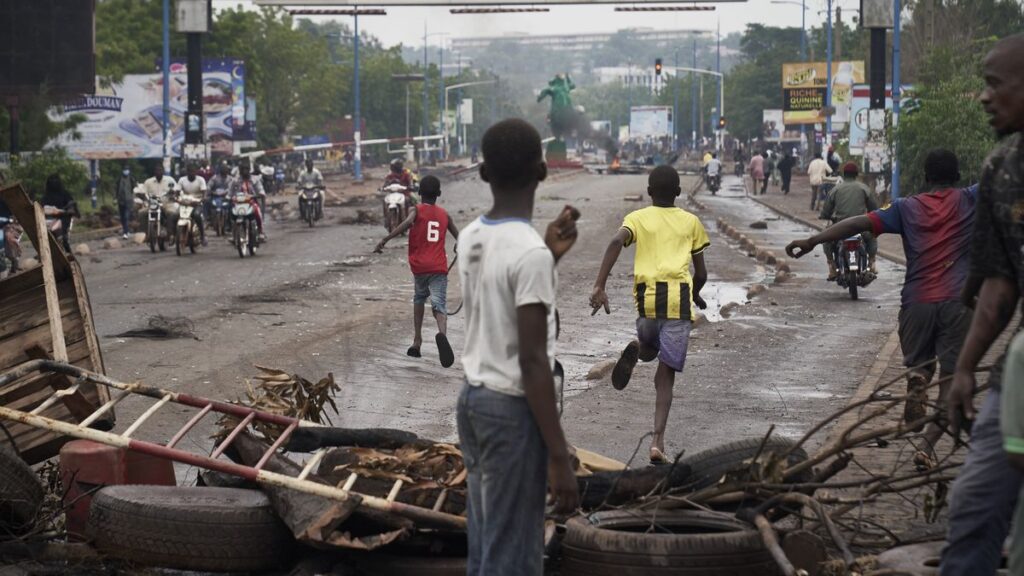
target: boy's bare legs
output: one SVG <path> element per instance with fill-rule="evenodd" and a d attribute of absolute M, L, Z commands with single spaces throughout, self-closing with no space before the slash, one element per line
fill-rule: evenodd
<path fill-rule="evenodd" d="M 408 355 L 414 357 L 420 357 L 420 351 L 422 343 L 422 328 L 425 311 L 425 304 L 421 303 L 416 303 L 414 306 L 414 338 L 413 343 L 408 352 Z"/>
<path fill-rule="evenodd" d="M 435 319 L 438 327 L 438 332 L 441 334 L 446 334 L 447 322 L 447 314 L 436 310 L 432 310 Z M 420 309 L 420 324 L 422 324 L 423 307 L 421 304 Z M 417 337 L 419 340 L 421 330 L 417 329 Z"/>
<path fill-rule="evenodd" d="M 655 449 L 664 454 L 664 437 L 673 398 L 674 379 L 676 372 L 663 362 L 659 362 L 655 377 L 656 399 L 654 426 L 654 432 L 651 443 L 652 453 Z"/>

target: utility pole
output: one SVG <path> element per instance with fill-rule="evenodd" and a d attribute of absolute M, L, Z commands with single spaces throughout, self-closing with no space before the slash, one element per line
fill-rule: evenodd
<path fill-rule="evenodd" d="M 900 116 L 900 104 L 901 92 L 900 88 L 901 64 L 901 0 L 893 0 L 894 10 L 893 51 L 892 94 L 893 105 L 892 110 L 892 128 L 896 129 Z M 900 174 L 897 151 L 898 139 L 893 138 L 891 165 L 892 172 L 891 179 L 891 198 L 896 199 L 900 197 L 900 188 L 899 184 Z"/>
<path fill-rule="evenodd" d="M 353 134 L 354 138 L 353 181 L 358 183 L 362 183 L 361 144 L 361 122 L 360 99 L 360 64 L 359 49 L 360 45 L 358 15 L 358 8 L 354 15 L 354 99 Z"/>
<path fill-rule="evenodd" d="M 698 89 L 695 72 L 691 71 L 690 74 L 692 91 L 691 92 L 692 113 L 691 124 L 691 146 L 692 150 L 697 150 L 698 114 Z M 693 40 L 692 63 L 692 67 L 695 71 L 697 67 L 697 41 L 695 36 Z"/>
<path fill-rule="evenodd" d="M 673 150 L 678 151 L 680 147 L 679 144 L 680 140 L 678 127 L 679 127 L 678 115 L 679 103 L 679 86 L 678 69 L 679 65 L 678 58 L 678 47 L 675 51 L 673 75 L 673 93 L 674 97 L 673 112 Z"/>
<path fill-rule="evenodd" d="M 185 126 L 185 136 L 182 156 L 187 161 L 196 161 L 207 157 L 204 144 L 205 138 L 205 121 L 203 111 L 203 85 L 202 34 L 208 32 L 211 19 L 211 2 L 207 0 L 178 0 L 178 17 L 177 26 L 178 32 L 186 34 L 187 50 L 187 108 Z"/>
<path fill-rule="evenodd" d="M 832 116 L 831 112 L 832 100 L 832 77 L 833 47 L 832 6 L 832 0 L 827 0 L 827 14 L 826 29 L 827 45 L 826 66 L 827 76 L 825 106 L 826 119 L 823 143 L 826 150 L 832 144 Z"/>
<path fill-rule="evenodd" d="M 842 13 L 842 6 L 836 6 L 836 26 L 838 30 L 835 34 L 835 59 L 842 61 L 842 38 L 843 34 Z"/>
<path fill-rule="evenodd" d="M 162 52 L 162 128 L 163 143 L 162 158 L 165 173 L 170 173 L 170 142 L 171 138 L 169 122 L 170 114 L 170 97 L 169 93 L 170 77 L 169 69 L 170 65 L 170 51 L 169 47 L 170 39 L 169 31 L 170 25 L 170 0 L 163 0 L 162 13 L 162 39 L 163 43 Z"/>
<path fill-rule="evenodd" d="M 716 131 L 716 149 L 720 151 L 723 146 L 724 135 L 722 130 L 719 126 L 719 120 L 723 115 L 723 104 L 724 100 L 723 83 L 723 78 L 720 74 L 718 77 L 718 101 L 717 112 L 713 121 Z M 716 53 L 716 72 L 721 74 L 721 47 L 720 20 L 719 20 L 716 34 L 717 38 Z"/>
<path fill-rule="evenodd" d="M 447 110 L 444 102 L 445 90 L 445 85 L 443 75 L 444 40 L 442 36 L 439 45 L 439 96 L 438 105 L 440 113 L 439 133 L 446 135 L 442 143 L 440 154 L 442 159 L 447 159 L 448 146 L 446 126 L 446 118 Z"/>
<path fill-rule="evenodd" d="M 424 21 L 423 54 L 423 73 L 424 77 L 423 81 L 422 106 L 422 123 L 421 136 L 426 136 L 429 134 L 428 117 L 429 119 L 428 110 L 428 61 L 427 40 L 428 36 L 427 31 L 427 25 Z M 425 159 L 421 158 L 421 162 Z"/>

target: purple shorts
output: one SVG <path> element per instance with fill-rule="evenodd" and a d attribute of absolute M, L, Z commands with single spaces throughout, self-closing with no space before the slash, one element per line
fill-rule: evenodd
<path fill-rule="evenodd" d="M 636 323 L 638 339 L 644 346 L 655 348 L 659 351 L 658 359 L 672 369 L 678 372 L 683 370 L 685 363 L 688 349 L 689 337 L 692 325 L 691 320 L 672 319 L 638 318 Z"/>

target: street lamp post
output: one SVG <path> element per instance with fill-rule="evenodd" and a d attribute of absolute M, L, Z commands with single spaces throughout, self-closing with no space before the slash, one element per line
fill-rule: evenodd
<path fill-rule="evenodd" d="M 358 18 L 358 10 L 354 15 L 354 120 L 354 151 L 353 174 L 355 182 L 362 182 L 361 143 L 361 122 L 360 99 L 360 63 L 359 50 L 360 44 Z"/>
<path fill-rule="evenodd" d="M 827 42 L 826 73 L 827 77 L 826 84 L 826 90 L 825 107 L 826 119 L 825 134 L 823 140 L 825 150 L 832 144 L 832 115 L 831 111 L 832 101 L 832 52 L 833 48 L 832 29 L 832 8 L 833 0 L 827 0 L 827 23 L 826 32 Z"/>
<path fill-rule="evenodd" d="M 679 148 L 678 114 L 679 102 L 679 85 L 678 70 L 679 66 L 678 57 L 678 48 L 676 48 L 674 56 L 673 83 L 673 93 L 674 97 L 673 112 L 673 150 L 678 152 Z"/>
<path fill-rule="evenodd" d="M 892 123 L 893 129 L 898 125 L 900 114 L 900 104 L 901 92 L 900 87 L 901 77 L 901 4 L 902 0 L 893 0 L 894 19 L 893 38 L 893 61 L 892 84 Z M 899 184 L 900 170 L 897 155 L 898 138 L 893 139 L 891 166 L 891 198 L 896 199 L 900 197 L 900 188 Z"/>

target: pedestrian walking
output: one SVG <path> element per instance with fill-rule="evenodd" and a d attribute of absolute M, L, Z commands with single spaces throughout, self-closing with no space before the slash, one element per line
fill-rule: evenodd
<path fill-rule="evenodd" d="M 1000 415 L 1004 449 L 1007 459 L 1018 474 L 1024 473 L 1024 333 L 1015 336 L 1008 350 L 1004 370 L 1004 389 L 1001 400 Z M 1021 499 L 1018 495 L 1018 501 L 1012 521 L 1013 531 L 1009 551 L 1009 573 L 1015 576 L 1024 573 L 1024 507 L 1020 505 Z"/>
<path fill-rule="evenodd" d="M 763 154 L 753 154 L 749 164 L 748 168 L 753 184 L 753 195 L 757 195 L 760 186 L 763 191 L 763 186 L 762 184 L 765 180 L 765 175 L 764 168 L 765 158 Z"/>
<path fill-rule="evenodd" d="M 625 388 L 638 361 L 659 361 L 654 380 L 656 395 L 654 430 L 650 446 L 650 461 L 654 464 L 666 463 L 664 437 L 672 402 L 675 377 L 684 370 L 694 313 L 692 307 L 707 308 L 699 293 L 708 279 L 703 252 L 711 245 L 705 228 L 695 215 L 675 206 L 675 200 L 681 193 L 678 173 L 670 166 L 662 165 L 649 175 L 648 190 L 653 205 L 628 214 L 606 249 L 590 299 L 594 314 L 601 308 L 611 313 L 605 285 L 623 247 L 635 245 L 634 270 L 634 297 L 638 317 L 636 321 L 637 338 L 625 347 L 612 372 L 612 384 L 618 390 Z"/>
<path fill-rule="evenodd" d="M 810 209 L 814 211 L 819 200 L 821 200 L 821 188 L 824 182 L 825 177 L 834 173 L 828 163 L 822 157 L 815 157 L 808 166 L 808 175 L 812 193 L 811 198 Z"/>
<path fill-rule="evenodd" d="M 969 452 L 952 489 L 946 547 L 942 553 L 940 572 L 941 576 L 993 575 L 1001 562 L 1002 545 L 1009 532 L 1011 518 L 1021 487 L 1022 473 L 1007 460 L 1000 428 L 1000 401 L 1004 379 L 1002 358 L 997 361 L 988 378 L 989 390 L 979 411 L 974 409 L 973 398 L 976 388 L 975 371 L 983 357 L 1010 321 L 1024 291 L 1024 230 L 1020 223 L 1020 207 L 1024 201 L 1024 185 L 1022 141 L 1024 130 L 1024 33 L 999 41 L 985 58 L 983 69 L 986 86 L 979 99 L 990 117 L 990 123 L 1002 139 L 987 159 L 982 172 L 972 244 L 970 275 L 963 295 L 974 307 L 973 320 L 957 363 L 950 391 L 948 414 L 954 433 L 965 427 L 971 432 Z"/>
<path fill-rule="evenodd" d="M 876 235 L 891 233 L 901 235 L 907 262 L 898 323 L 898 330 L 905 366 L 909 369 L 904 417 L 906 423 L 916 422 L 927 415 L 927 388 L 935 373 L 936 361 L 941 383 L 939 389 L 939 420 L 930 424 L 925 434 L 928 452 L 915 454 L 915 462 L 923 467 L 933 463 L 934 448 L 947 426 L 943 407 L 948 396 L 948 377 L 952 375 L 971 320 L 971 311 L 959 301 L 970 268 L 970 239 L 974 223 L 977 186 L 963 189 L 954 187 L 960 178 L 957 156 L 948 150 L 937 149 L 929 152 L 925 162 L 925 180 L 931 189 L 909 197 L 896 199 L 889 206 L 843 220 L 812 237 L 792 242 L 785 248 L 788 255 L 799 258 L 811 252 L 815 246 L 870 232 Z"/>
<path fill-rule="evenodd" d="M 125 164 L 116 184 L 115 196 L 117 201 L 119 218 L 121 222 L 122 230 L 122 238 L 127 239 L 130 232 L 130 222 L 132 218 L 134 203 L 134 192 L 137 182 L 131 172 L 129 166 Z"/>
<path fill-rule="evenodd" d="M 778 164 L 778 170 L 780 174 L 781 182 L 781 189 L 784 195 L 788 195 L 792 176 L 792 171 L 795 165 L 796 161 L 793 155 L 788 150 Z"/>
<path fill-rule="evenodd" d="M 428 175 L 421 180 L 419 192 L 422 201 L 411 208 L 409 216 L 389 234 L 378 243 L 374 251 L 379 254 L 390 240 L 409 231 L 408 252 L 408 262 L 414 278 L 414 340 L 406 352 L 409 357 L 421 358 L 422 332 L 426 300 L 430 299 L 432 314 L 437 324 L 438 332 L 435 337 L 441 365 L 446 368 L 454 364 L 454 354 L 447 337 L 447 306 L 448 264 L 445 246 L 448 232 L 457 240 L 459 234 L 458 229 L 445 210 L 436 204 L 441 192 L 441 186 L 438 177 Z"/>
<path fill-rule="evenodd" d="M 466 320 L 466 341 L 462 359 L 466 380 L 457 403 L 457 429 L 467 471 L 468 576 L 540 576 L 543 572 L 546 487 L 549 482 L 555 514 L 567 514 L 577 507 L 578 493 L 567 444 L 558 417 L 553 374 L 556 303 L 556 263 L 573 245 L 577 237 L 575 222 L 580 213 L 567 205 L 542 238 L 531 225 L 536 189 L 547 174 L 538 131 L 521 119 L 499 121 L 485 132 L 482 141 L 481 179 L 490 185 L 494 203 L 489 211 L 466 227 L 458 239 L 459 269 Z"/>

